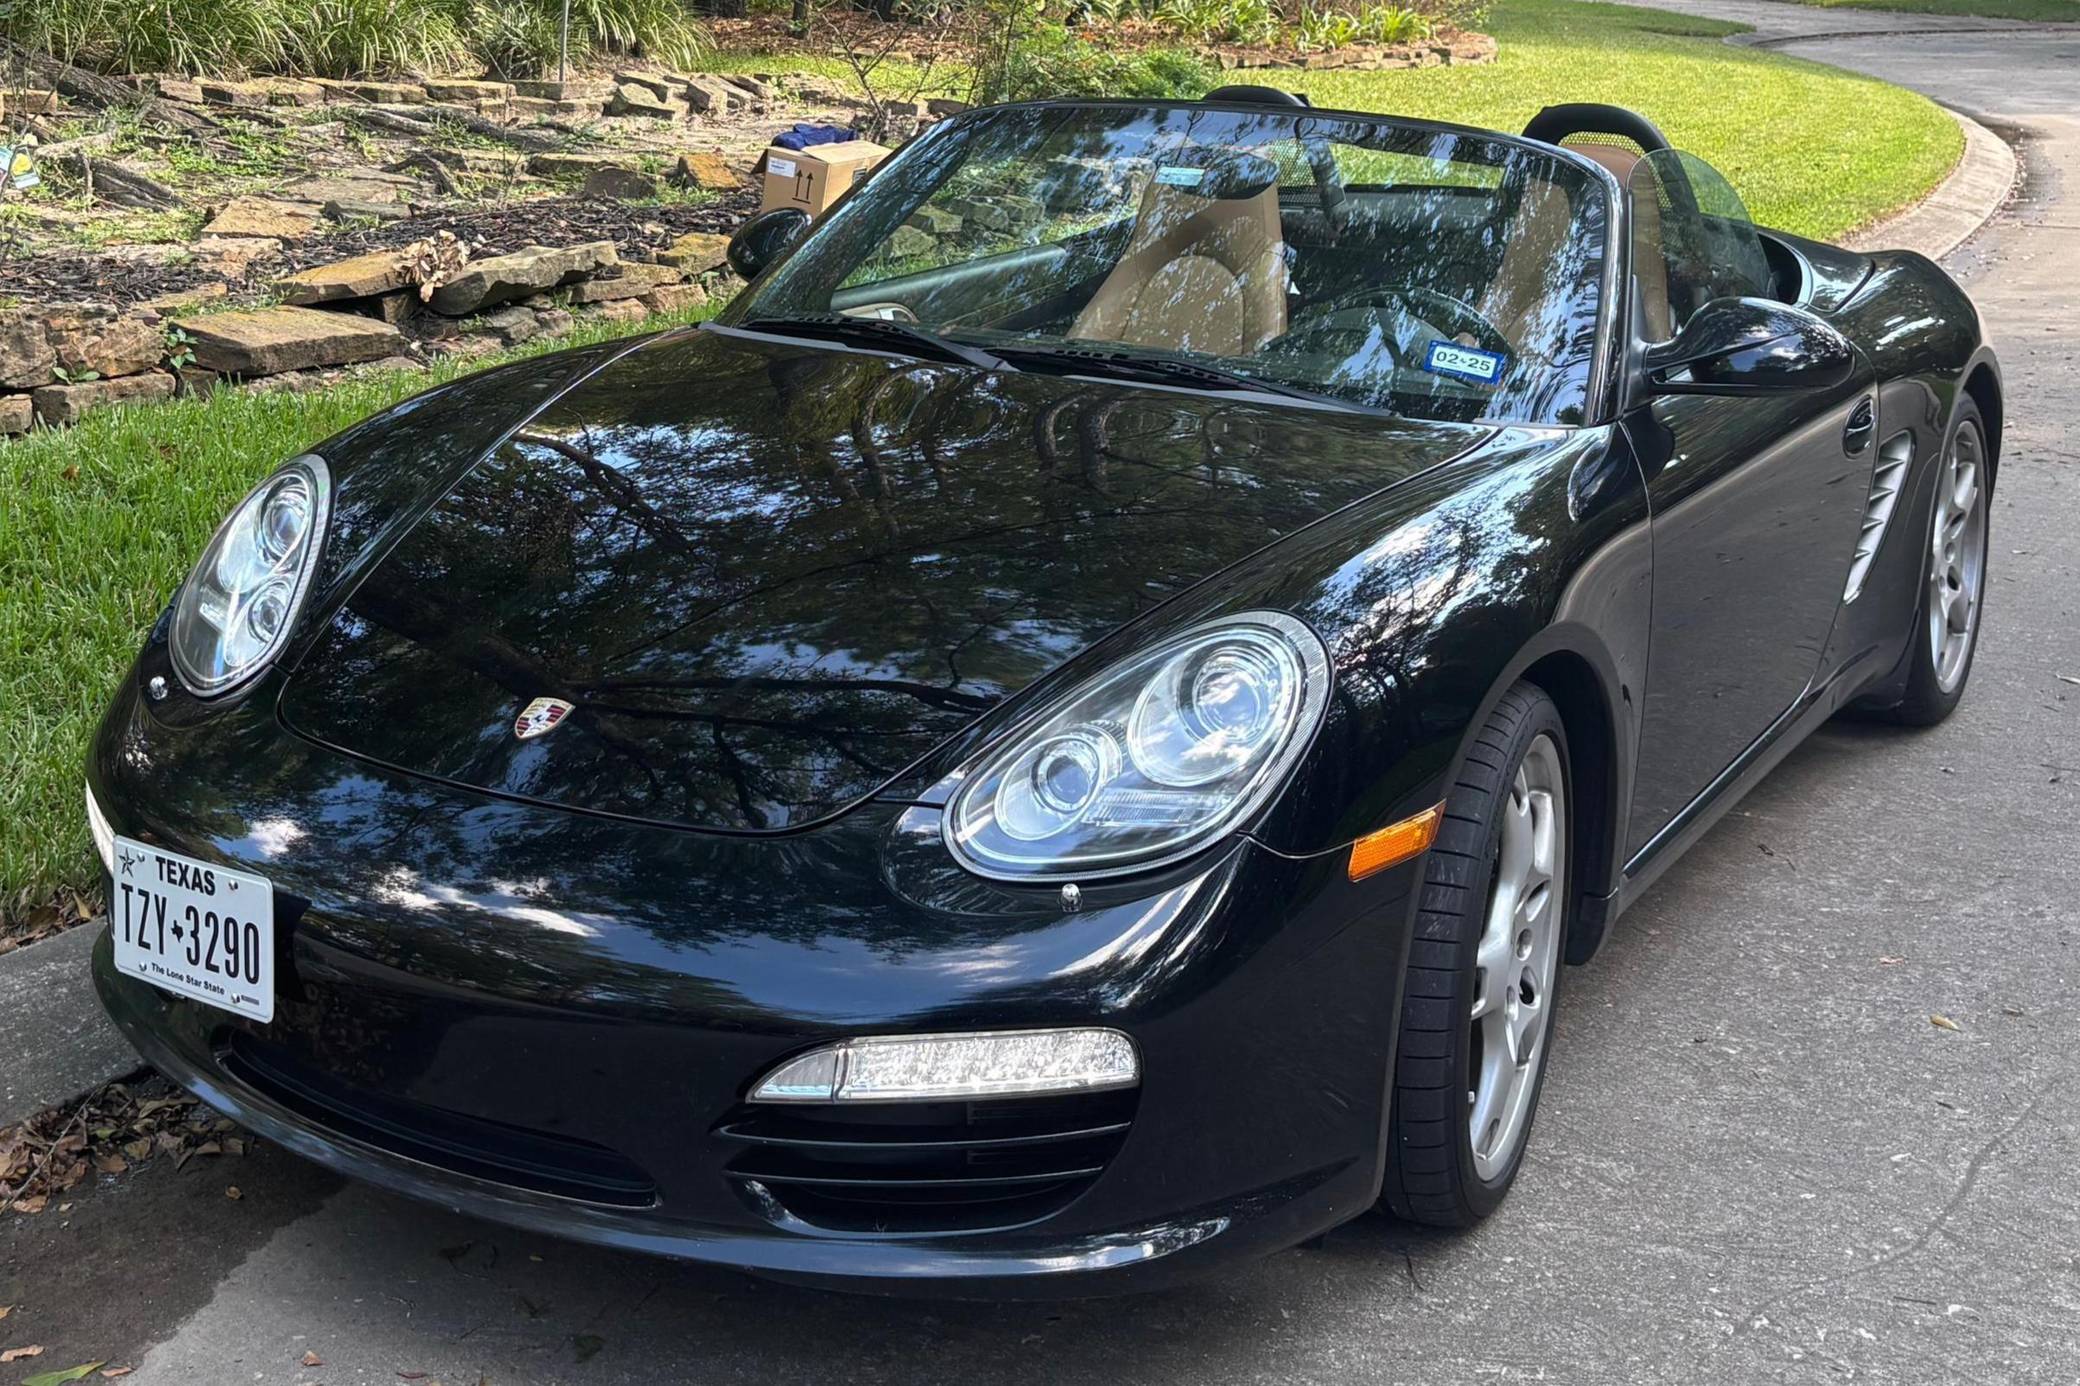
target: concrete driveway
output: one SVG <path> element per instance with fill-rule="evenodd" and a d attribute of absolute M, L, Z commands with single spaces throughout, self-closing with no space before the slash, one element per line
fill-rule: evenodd
<path fill-rule="evenodd" d="M 137 1367 L 136 1383 L 442 1382 L 1051 1381 L 2073 1382 L 2080 1374 L 2080 781 L 2080 361 L 2080 36 L 1946 31 L 1824 39 L 1793 50 L 1927 90 L 2019 136 L 2027 173 L 2025 196 L 1955 258 L 1998 336 L 2008 374 L 2011 428 L 1993 514 L 1993 584 L 1976 677 L 1961 715 L 1930 734 L 1831 728 L 1793 757 L 1635 911 L 1594 966 L 1570 972 L 1560 1042 L 1524 1178 L 1505 1211 L 1470 1236 L 1436 1237 L 1368 1216 L 1326 1241 L 1183 1291 L 1133 1301 L 1009 1307 L 854 1300 L 537 1239 L 350 1187 L 275 1150 L 179 1175 L 162 1163 L 76 1198 L 70 1212 L 0 1225 L 0 1346 L 43 1343 L 46 1355 L 0 1370 L 0 1381 L 96 1358 Z M 1829 29 L 1920 27 L 1917 18 L 1716 1 L 1691 7 Z"/>

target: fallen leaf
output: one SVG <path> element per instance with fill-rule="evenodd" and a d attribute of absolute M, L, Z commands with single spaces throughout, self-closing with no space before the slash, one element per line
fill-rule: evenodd
<path fill-rule="evenodd" d="M 115 1175 L 125 1172 L 128 1168 L 128 1163 L 122 1155 L 113 1153 L 95 1155 L 93 1162 L 95 1166 L 102 1174 Z"/>
<path fill-rule="evenodd" d="M 14 1200 L 13 1207 L 15 1211 L 26 1214 L 33 1215 L 42 1213 L 48 1204 L 48 1197 L 44 1195 L 36 1195 Z"/>
<path fill-rule="evenodd" d="M 1932 1014 L 1929 1019 L 1932 1025 L 1938 1028 L 1953 1032 L 1961 1032 L 1963 1027 L 1947 1016 L 1939 1014 Z"/>
<path fill-rule="evenodd" d="M 101 1376 L 108 1379 L 116 1379 L 132 1374 L 134 1368 L 127 1366 L 108 1368 L 101 1371 Z"/>
<path fill-rule="evenodd" d="M 2071 684 L 2080 685 L 2080 678 L 2072 675 L 2060 674 L 2055 676 L 2061 681 Z"/>
<path fill-rule="evenodd" d="M 225 1196 L 228 1200 L 237 1201 L 243 1197 L 242 1192 L 238 1186 L 227 1186 L 225 1190 Z"/>
<path fill-rule="evenodd" d="M 4 1320 L 12 1311 L 13 1305 L 0 1305 L 0 1320 Z"/>
<path fill-rule="evenodd" d="M 124 1155 L 133 1163 L 143 1161 L 149 1157 L 152 1149 L 152 1142 L 147 1138 L 141 1138 L 124 1144 L 121 1148 Z"/>
<path fill-rule="evenodd" d="M 0 1364 L 4 1364 L 41 1355 L 45 1351 L 41 1345 L 29 1345 L 12 1349 L 0 1350 Z"/>
<path fill-rule="evenodd" d="M 323 1362 L 314 1351 L 307 1351 L 300 1360 L 300 1365 L 304 1367 L 315 1367 L 322 1366 Z"/>
<path fill-rule="evenodd" d="M 76 1382 L 92 1374 L 104 1365 L 104 1361 L 96 1361 L 64 1370 L 40 1374 L 24 1379 L 22 1386 L 63 1386 L 67 1383 Z"/>
<path fill-rule="evenodd" d="M 1906 959 L 1902 956 L 1881 955 L 1877 959 L 1878 964 L 1882 966 L 1891 966 L 1903 963 Z"/>
<path fill-rule="evenodd" d="M 400 1371 L 395 1374 L 401 1379 L 408 1381 L 418 1381 L 426 1379 L 428 1373 L 413 1371 Z"/>

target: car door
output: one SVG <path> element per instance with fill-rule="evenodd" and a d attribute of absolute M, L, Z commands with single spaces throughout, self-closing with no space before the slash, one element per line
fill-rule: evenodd
<path fill-rule="evenodd" d="M 1788 388 L 1741 396 L 1697 394 L 1648 395 L 1628 411 L 1624 424 L 1648 475 L 1653 545 L 1653 618 L 1627 855 L 1639 855 L 1802 695 L 1815 673 L 1838 607 L 1861 519 L 1871 461 L 1870 372 L 1860 358 L 1849 382 L 1820 389 Z M 1784 297 L 1743 206 L 1722 177 L 1694 157 L 1664 150 L 1642 159 L 1630 178 L 1638 333 L 1649 343 L 1672 339 L 1691 314 L 1715 297 Z"/>

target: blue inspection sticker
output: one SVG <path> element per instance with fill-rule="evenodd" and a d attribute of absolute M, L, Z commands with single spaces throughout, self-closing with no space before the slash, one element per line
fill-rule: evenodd
<path fill-rule="evenodd" d="M 1172 186 L 1192 188 L 1196 187 L 1205 179 L 1205 169 L 1183 166 L 1160 166 L 1156 174 L 1156 181 L 1160 184 Z"/>
<path fill-rule="evenodd" d="M 1441 340 L 1434 340 L 1429 343 L 1422 367 L 1432 373 L 1493 385 L 1499 382 L 1507 362 L 1506 355 L 1464 346 Z"/>

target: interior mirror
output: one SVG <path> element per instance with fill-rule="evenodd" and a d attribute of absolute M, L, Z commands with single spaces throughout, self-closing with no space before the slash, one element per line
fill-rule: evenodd
<path fill-rule="evenodd" d="M 1695 311 L 1671 341 L 1648 347 L 1644 360 L 1650 390 L 1662 394 L 1751 394 L 1790 390 L 1838 389 L 1852 378 L 1855 368 L 1855 349 L 1837 329 L 1810 311 L 1759 298 L 1727 297 L 1710 300 Z"/>
<path fill-rule="evenodd" d="M 743 223 L 732 236 L 727 249 L 729 267 L 748 282 L 787 250 L 806 230 L 810 221 L 808 214 L 797 208 L 785 207 L 768 210 L 755 215 Z"/>

